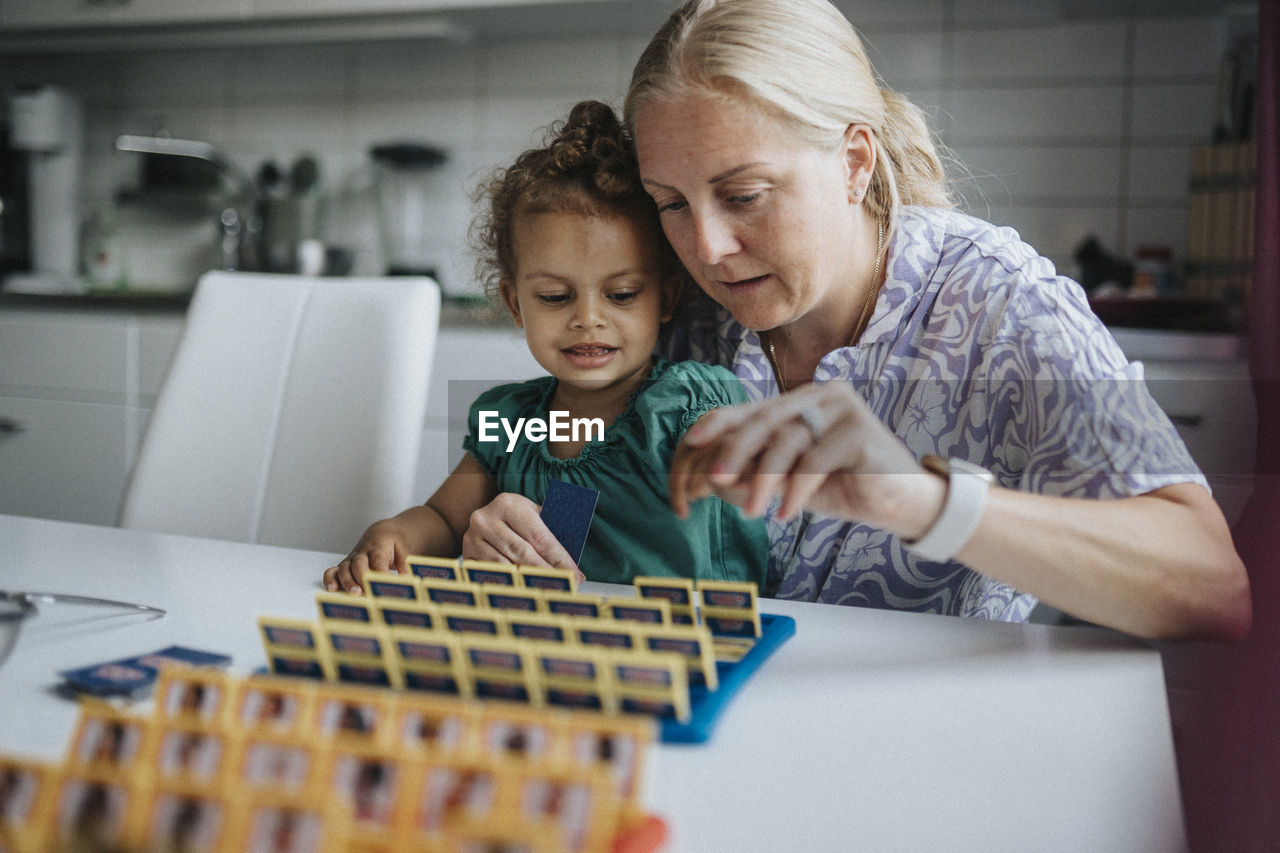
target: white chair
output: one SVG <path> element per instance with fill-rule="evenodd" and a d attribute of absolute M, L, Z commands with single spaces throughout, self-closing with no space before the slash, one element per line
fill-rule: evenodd
<path fill-rule="evenodd" d="M 413 494 L 440 309 L 439 287 L 429 278 L 330 278 L 212 271 L 200 278 L 177 350 L 158 398 L 126 490 L 120 518 L 121 527 L 346 553 L 369 523 L 421 501 Z"/>

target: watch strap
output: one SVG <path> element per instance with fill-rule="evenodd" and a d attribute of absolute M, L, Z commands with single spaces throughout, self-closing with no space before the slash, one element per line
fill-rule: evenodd
<path fill-rule="evenodd" d="M 961 459 L 946 459 L 936 456 L 926 456 L 921 463 L 928 469 L 944 476 L 948 482 L 946 496 L 942 512 L 929 529 L 917 540 L 903 542 L 908 549 L 924 559 L 939 562 L 951 559 L 970 539 L 981 518 L 992 479 L 991 473 L 982 467 Z"/>

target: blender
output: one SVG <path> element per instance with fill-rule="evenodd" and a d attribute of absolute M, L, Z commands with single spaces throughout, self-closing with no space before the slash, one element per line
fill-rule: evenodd
<path fill-rule="evenodd" d="M 442 195 L 442 178 L 439 167 L 447 160 L 444 150 L 413 142 L 399 142 L 374 146 L 370 151 L 374 169 L 374 181 L 380 241 L 387 275 L 426 275 L 439 280 L 441 241 L 439 237 L 439 215 L 435 208 Z"/>

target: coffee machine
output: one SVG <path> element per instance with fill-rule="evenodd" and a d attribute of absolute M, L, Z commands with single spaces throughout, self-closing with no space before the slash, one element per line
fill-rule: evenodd
<path fill-rule="evenodd" d="M 49 85 L 14 91 L 9 97 L 10 117 L 8 147 L 18 155 L 12 158 L 26 175 L 10 181 L 14 198 L 5 199 L 5 221 L 12 215 L 25 217 L 25 222 L 5 223 L 6 244 L 19 239 L 27 245 L 5 247 L 5 257 L 20 259 L 21 268 L 5 270 L 3 289 L 13 292 L 64 293 L 82 291 L 79 267 L 80 223 L 80 193 L 83 152 L 83 117 L 80 102 L 70 93 L 57 87 Z"/>

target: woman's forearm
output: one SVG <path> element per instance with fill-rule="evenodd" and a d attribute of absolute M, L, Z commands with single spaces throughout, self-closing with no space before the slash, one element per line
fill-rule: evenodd
<path fill-rule="evenodd" d="M 1248 630 L 1251 608 L 1248 579 L 1220 510 L 1204 487 L 1180 483 L 1139 496 L 1116 499 L 1062 498 L 992 487 L 976 530 L 954 557 L 977 572 L 1031 594 L 1079 618 L 1147 638 L 1195 637 L 1237 640 Z M 771 499 L 782 498 L 778 515 L 784 519 L 800 508 L 822 515 L 867 523 L 912 542 L 921 539 L 939 519 L 946 501 L 947 481 L 923 468 L 905 444 L 868 411 L 865 402 L 841 383 L 818 383 L 773 399 L 717 410 L 703 417 L 686 435 L 673 460 L 670 479 L 673 504 L 678 513 L 689 502 L 711 492 L 757 513 Z"/>
<path fill-rule="evenodd" d="M 1057 498 L 993 488 L 979 526 L 956 557 L 978 572 L 1017 587 L 1078 618 L 1148 638 L 1194 638 L 1236 641 L 1248 631 L 1252 611 L 1247 573 L 1233 546 L 1226 522 L 1207 491 L 1192 483 L 1163 488 L 1145 495 L 1112 500 Z"/>

